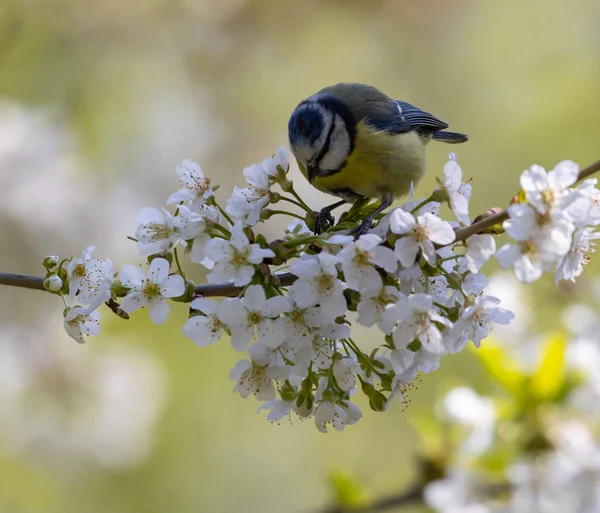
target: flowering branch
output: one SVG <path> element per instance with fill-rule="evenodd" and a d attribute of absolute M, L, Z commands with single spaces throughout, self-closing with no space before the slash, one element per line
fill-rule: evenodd
<path fill-rule="evenodd" d="M 509 218 L 508 210 L 504 210 L 487 217 L 486 217 L 462 229 L 456 230 L 456 236 L 454 242 L 463 241 L 475 234 L 481 233 L 494 226 L 502 223 Z M 600 159 L 585 168 L 580 172 L 577 178 L 577 182 L 582 181 L 589 177 L 596 172 L 600 170 Z"/>
<path fill-rule="evenodd" d="M 486 230 L 507 220 L 509 216 L 508 210 L 503 210 L 473 223 L 467 227 L 455 230 L 455 237 L 454 242 L 464 241 L 473 235 L 484 232 Z M 0 285 L 20 287 L 35 290 L 45 291 L 43 284 L 45 278 L 33 276 L 8 273 L 0 273 Z M 199 285 L 195 287 L 195 294 L 208 297 L 236 297 L 243 289 L 243 287 L 237 287 L 231 283 L 224 283 L 222 284 L 215 284 Z M 578 176 L 577 181 L 581 181 L 587 178 L 596 172 L 600 170 L 600 160 L 588 166 L 581 171 Z M 282 286 L 289 286 L 295 281 L 296 277 L 290 273 L 284 273 L 276 275 L 280 281 Z"/>
<path fill-rule="evenodd" d="M 32 290 L 47 291 L 44 287 L 44 277 L 7 273 L 0 273 L 0 285 L 11 286 L 30 289 Z M 243 289 L 243 287 L 236 286 L 231 283 L 197 285 L 194 289 L 194 295 L 208 297 L 237 297 Z M 276 275 L 282 287 L 283 286 L 289 286 L 296 280 L 296 276 L 290 273 L 282 273 Z"/>
<path fill-rule="evenodd" d="M 580 172 L 575 163 L 565 160 L 548 173 L 537 165 L 521 174 L 522 202 L 470 224 L 468 205 L 472 184 L 462 182 L 462 172 L 453 153 L 444 168 L 440 185 L 429 198 L 409 201 L 385 215 L 370 232 L 356 239 L 350 234 L 375 208 L 367 200 L 356 203 L 323 233 L 315 233 L 316 214 L 305 204 L 288 178 L 289 162 L 282 148 L 272 157 L 243 171 L 248 187 L 235 187 L 225 206 L 218 205 L 211 182 L 198 165 L 186 159 L 177 169 L 182 188 L 168 197 L 165 208 L 144 208 L 138 212 L 138 227 L 133 238 L 141 255 L 147 259 L 147 269 L 125 264 L 117 274 L 110 260 L 91 257 L 95 246 L 88 246 L 78 258 L 45 257 L 43 264 L 47 274 L 42 278 L 0 273 L 0 284 L 46 290 L 61 297 L 64 304 L 64 325 L 68 334 L 80 343 L 100 331 L 98 307 L 104 303 L 121 319 L 145 306 L 154 324 L 167 321 L 171 303 L 189 303 L 190 315 L 181 331 L 199 347 L 214 343 L 227 333 L 236 352 L 246 351 L 249 358 L 240 360 L 230 373 L 242 398 L 251 395 L 264 402 L 268 420 L 276 421 L 293 412 L 302 418 L 314 418 L 317 428 L 325 433 L 330 425 L 338 430 L 357 422 L 363 414 L 352 401 L 353 391 L 362 390 L 374 411 L 385 411 L 395 397 L 403 405 L 417 373 L 437 370 L 442 355 L 462 351 L 470 340 L 478 347 L 493 323 L 507 324 L 515 315 L 499 306 L 499 300 L 484 293 L 488 280 L 479 270 L 496 252 L 495 239 L 484 231 L 500 222 L 514 244 L 507 244 L 496 253 L 501 267 L 513 266 L 518 280 L 529 282 L 556 268 L 556 279 L 573 280 L 584 270 L 600 220 L 600 192 L 591 179 L 574 188 L 576 181 L 600 169 L 600 161 Z M 253 228 L 273 216 L 291 214 L 280 207 L 288 203 L 303 210 L 279 239 L 269 241 Z M 356 312 L 356 324 L 381 331 L 382 344 L 366 353 L 352 336 L 349 312 Z M 187 279 L 183 258 L 186 254 L 190 262 L 206 267 L 208 284 L 197 286 Z M 458 222 L 446 222 L 439 217 L 441 201 L 448 203 Z"/>

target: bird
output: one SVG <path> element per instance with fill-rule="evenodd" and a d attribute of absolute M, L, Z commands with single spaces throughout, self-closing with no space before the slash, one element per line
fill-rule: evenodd
<path fill-rule="evenodd" d="M 392 204 L 394 200 L 407 194 L 419 182 L 425 171 L 425 146 L 432 140 L 453 144 L 466 142 L 469 138 L 465 134 L 447 131 L 447 123 L 409 103 L 391 98 L 375 87 L 359 83 L 340 83 L 324 88 L 299 103 L 290 116 L 288 127 L 289 144 L 303 175 L 313 187 L 342 200 L 321 209 L 316 218 L 315 232 L 319 233 L 328 224 L 334 223 L 330 212 L 344 204 L 364 199 L 379 199 L 380 206 L 355 229 L 357 237 L 370 230 L 376 217 Z"/>

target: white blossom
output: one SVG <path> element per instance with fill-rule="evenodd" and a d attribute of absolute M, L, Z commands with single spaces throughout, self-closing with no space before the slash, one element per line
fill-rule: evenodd
<path fill-rule="evenodd" d="M 174 220 L 173 216 L 170 212 L 151 207 L 141 209 L 138 213 L 137 218 L 139 225 L 136 231 L 137 247 L 141 256 L 148 256 L 163 252 L 168 248 L 170 244 L 176 241 L 179 237 L 174 225 Z"/>
<path fill-rule="evenodd" d="M 318 404 L 315 413 L 315 423 L 318 430 L 324 433 L 327 433 L 327 425 L 330 424 L 338 431 L 342 431 L 346 425 L 350 425 L 355 423 L 362 417 L 362 413 L 359 408 L 352 403 L 347 402 L 345 407 L 339 404 L 324 400 Z"/>
<path fill-rule="evenodd" d="M 516 278 L 520 281 L 529 283 L 536 280 L 541 276 L 542 272 L 550 270 L 558 257 L 567 253 L 571 244 L 571 238 L 574 228 L 571 222 L 560 216 L 546 216 L 543 226 L 538 224 L 538 215 L 533 208 L 526 204 L 513 204 L 508 209 L 509 219 L 504 222 L 503 226 L 509 236 L 518 241 L 516 245 L 505 244 L 496 254 L 496 258 L 501 267 L 506 268 L 510 266 L 514 266 Z"/>
<path fill-rule="evenodd" d="M 184 202 L 191 211 L 198 211 L 209 197 L 213 195 L 213 191 L 211 185 L 211 180 L 205 176 L 200 166 L 191 160 L 187 159 L 177 166 L 177 172 L 182 188 L 170 196 L 165 204 L 169 205 Z"/>
<path fill-rule="evenodd" d="M 448 196 L 448 200 L 451 208 L 459 222 L 463 224 L 469 224 L 468 204 L 472 188 L 470 184 L 462 182 L 462 171 L 456 160 L 456 155 L 450 152 L 448 161 L 444 166 L 443 172 L 444 178 L 443 186 Z"/>
<path fill-rule="evenodd" d="M 260 165 L 254 165 L 243 170 L 243 173 L 249 186 L 248 188 L 240 188 L 236 186 L 228 200 L 226 206 L 226 211 L 233 216 L 235 220 L 246 225 L 252 226 L 257 223 L 260 217 L 261 210 L 270 202 L 269 175 L 267 171 Z"/>
<path fill-rule="evenodd" d="M 285 334 L 285 339 L 286 343 L 295 348 L 311 345 L 317 329 L 322 327 L 325 323 L 322 312 L 319 307 L 309 307 L 301 308 L 288 297 L 282 295 L 280 300 L 285 302 L 283 309 L 285 314 L 277 319 L 278 329 Z"/>
<path fill-rule="evenodd" d="M 214 263 L 214 268 L 207 276 L 207 280 L 212 283 L 221 283 L 232 281 L 235 286 L 244 286 L 250 282 L 255 272 L 254 265 L 260 264 L 265 258 L 276 256 L 270 249 L 263 249 L 257 244 L 250 244 L 239 223 L 232 227 L 230 240 L 215 238 L 209 241 L 205 248 L 205 253 Z"/>
<path fill-rule="evenodd" d="M 594 248 L 595 244 L 591 241 L 599 238 L 600 234 L 593 231 L 593 227 L 580 228 L 574 233 L 572 243 L 568 253 L 563 257 L 559 258 L 555 278 L 556 284 L 564 279 L 575 283 L 575 278 L 583 272 L 583 265 L 589 263 L 591 253 L 595 252 Z"/>
<path fill-rule="evenodd" d="M 275 390 L 272 379 L 269 375 L 268 371 L 268 367 L 258 365 L 248 360 L 239 360 L 231 371 L 231 379 L 236 382 L 234 389 L 239 392 L 243 398 L 247 398 L 250 394 L 254 394 L 258 400 L 269 401 L 275 399 Z"/>
<path fill-rule="evenodd" d="M 361 294 L 361 300 L 357 307 L 358 318 L 357 319 L 358 323 L 366 327 L 371 327 L 376 323 L 381 331 L 385 332 L 390 332 L 393 326 L 387 326 L 383 319 L 383 315 L 387 306 L 388 305 L 396 303 L 402 295 L 399 290 L 392 286 L 386 286 L 379 289 L 376 293 L 368 294 Z"/>
<path fill-rule="evenodd" d="M 494 323 L 506 325 L 515 317 L 513 313 L 499 306 L 500 300 L 494 297 L 485 295 L 475 297 L 473 304 L 466 307 L 460 317 L 456 322 L 452 331 L 454 340 L 452 349 L 449 352 L 458 352 L 462 350 L 470 339 L 476 347 L 480 346 L 481 340 L 487 337 L 490 325 Z"/>
<path fill-rule="evenodd" d="M 280 329 L 276 321 L 277 317 L 286 311 L 289 305 L 287 298 L 277 296 L 267 299 L 263 288 L 259 285 L 251 285 L 246 290 L 243 297 L 224 300 L 219 306 L 218 318 L 231 329 L 231 343 L 235 350 L 240 351 L 244 350 L 257 331 L 259 341 L 263 341 L 268 348 L 275 348 L 282 344 L 286 333 Z"/>
<path fill-rule="evenodd" d="M 356 384 L 356 374 L 360 372 L 360 368 L 356 362 L 351 358 L 347 357 L 338 359 L 332 366 L 332 373 L 340 389 L 345 391 L 349 391 L 355 388 Z"/>
<path fill-rule="evenodd" d="M 289 376 L 289 368 L 286 368 L 284 363 L 278 350 L 267 347 L 262 340 L 250 346 L 248 350 L 251 361 L 243 360 L 238 362 L 231 372 L 231 378 L 236 381 L 235 388 L 240 394 L 244 398 L 251 394 L 255 395 L 257 399 L 265 401 L 275 400 L 275 388 L 273 382 L 280 382 Z"/>
<path fill-rule="evenodd" d="M 100 315 L 96 310 L 80 306 L 75 306 L 66 310 L 64 317 L 64 326 L 67 334 L 77 342 L 82 344 L 85 343 L 85 335 L 97 335 L 100 331 L 99 321 Z"/>
<path fill-rule="evenodd" d="M 150 264 L 147 275 L 138 267 L 131 265 L 124 265 L 120 272 L 121 283 L 130 289 L 122 303 L 122 309 L 129 313 L 147 305 L 151 320 L 158 325 L 166 321 L 169 313 L 169 306 L 165 298 L 171 298 L 181 296 L 185 291 L 185 283 L 182 277 L 178 275 L 169 275 L 170 266 L 167 260 L 162 258 L 154 258 Z"/>
<path fill-rule="evenodd" d="M 396 320 L 397 324 L 391 335 L 396 349 L 405 349 L 416 339 L 420 340 L 420 345 L 424 350 L 433 354 L 439 354 L 444 352 L 442 333 L 436 324 L 440 324 L 448 329 L 452 325 L 447 318 L 443 317 L 434 310 L 432 297 L 426 294 L 418 293 L 401 299 L 396 303 L 387 307 L 383 317 L 385 323 Z"/>
<path fill-rule="evenodd" d="M 451 225 L 430 213 L 424 213 L 416 218 L 411 214 L 399 209 L 395 209 L 390 216 L 390 227 L 392 232 L 404 236 L 399 238 L 395 244 L 395 252 L 401 264 L 405 267 L 409 267 L 414 264 L 419 250 L 421 250 L 424 258 L 430 265 L 435 266 L 436 262 L 436 252 L 434 244 L 448 244 L 454 241 L 455 235 Z"/>
<path fill-rule="evenodd" d="M 212 268 L 213 264 L 212 260 L 208 259 L 206 255 L 206 248 L 212 237 L 206 232 L 206 228 L 213 223 L 218 223 L 220 216 L 218 209 L 213 206 L 206 206 L 200 207 L 198 211 L 194 212 L 182 205 L 178 207 L 179 213 L 174 219 L 174 224 L 182 240 L 191 241 L 190 254 L 190 260 L 195 263 L 200 263 L 208 268 Z"/>
<path fill-rule="evenodd" d="M 542 167 L 538 165 L 531 166 L 529 170 L 525 170 L 522 174 L 520 180 L 521 186 L 525 193 L 527 201 L 541 214 L 547 214 L 552 208 L 556 207 L 562 210 L 567 206 L 568 197 L 573 190 L 567 189 L 574 184 L 577 180 L 579 172 L 579 166 L 571 161 L 563 161 L 556 165 L 554 169 L 548 172 Z"/>
<path fill-rule="evenodd" d="M 191 303 L 189 307 L 202 313 L 202 315 L 195 315 L 190 317 L 186 322 L 182 329 L 184 335 L 189 338 L 197 345 L 201 347 L 211 344 L 218 341 L 222 335 L 225 326 L 218 316 L 218 311 L 220 303 L 214 300 L 202 298 L 196 298 Z"/>
<path fill-rule="evenodd" d="M 431 373 L 439 368 L 440 364 L 440 354 L 435 354 L 428 351 L 422 347 L 416 351 L 405 349 L 396 348 L 390 351 L 389 358 L 395 372 L 402 375 L 406 380 L 411 381 L 416 377 L 417 372 Z"/>
<path fill-rule="evenodd" d="M 88 246 L 84 250 L 80 258 L 72 259 L 69 263 L 67 272 L 69 280 L 69 297 L 72 302 L 76 300 L 80 303 L 96 307 L 111 298 L 111 286 L 114 280 L 114 270 L 112 262 L 108 259 L 104 260 L 99 260 L 91 257 L 95 246 Z"/>
<path fill-rule="evenodd" d="M 338 317 L 344 314 L 347 308 L 346 300 L 343 294 L 343 284 L 337 277 L 338 272 L 336 266 L 338 260 L 335 256 L 322 252 L 315 256 L 308 255 L 294 261 L 290 267 L 290 271 L 298 277 L 289 290 L 289 295 L 298 306 L 302 308 L 319 305 L 327 321 L 332 322 Z"/>
<path fill-rule="evenodd" d="M 279 147 L 273 156 L 268 158 L 263 161 L 260 165 L 269 176 L 276 177 L 277 175 L 277 167 L 281 167 L 286 174 L 289 169 L 289 159 L 286 151 L 283 147 Z"/>
<path fill-rule="evenodd" d="M 267 421 L 275 422 L 283 418 L 284 416 L 289 415 L 290 411 L 296 406 L 294 401 L 286 401 L 282 399 L 278 398 L 271 401 L 266 402 L 259 407 L 257 411 L 265 410 L 269 410 L 267 417 Z"/>
<path fill-rule="evenodd" d="M 465 241 L 466 245 L 465 260 L 469 270 L 474 273 L 479 271 L 483 265 L 496 251 L 496 246 L 494 237 L 489 234 L 474 234 Z"/>
<path fill-rule="evenodd" d="M 596 187 L 597 183 L 597 178 L 588 178 L 581 183 L 575 190 L 586 199 L 588 204 L 588 210 L 586 218 L 583 220 L 578 220 L 577 226 L 591 225 L 595 226 L 600 224 L 600 190 Z"/>
<path fill-rule="evenodd" d="M 371 294 L 380 290 L 383 285 L 382 278 L 374 266 L 382 267 L 387 273 L 393 273 L 397 267 L 397 260 L 392 250 L 380 245 L 384 241 L 375 234 L 364 234 L 354 243 L 346 245 L 337 255 L 341 263 L 345 281 L 348 287 L 363 294 Z"/>

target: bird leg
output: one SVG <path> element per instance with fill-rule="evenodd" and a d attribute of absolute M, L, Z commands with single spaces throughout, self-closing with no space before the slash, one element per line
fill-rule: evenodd
<path fill-rule="evenodd" d="M 382 212 L 386 209 L 393 203 L 394 199 L 394 195 L 391 193 L 386 193 L 383 197 L 380 205 L 373 213 L 363 220 L 359 226 L 352 230 L 352 234 L 357 238 L 366 233 L 370 230 L 373 224 L 374 219 Z"/>
<path fill-rule="evenodd" d="M 323 232 L 328 228 L 334 224 L 334 219 L 332 215 L 331 216 L 331 211 L 345 204 L 347 202 L 344 200 L 340 201 L 325 207 L 320 210 L 315 219 L 315 233 L 319 234 Z"/>

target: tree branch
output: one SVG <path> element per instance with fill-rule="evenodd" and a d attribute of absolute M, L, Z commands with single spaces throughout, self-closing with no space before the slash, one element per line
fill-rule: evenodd
<path fill-rule="evenodd" d="M 30 276 L 17 274 L 5 273 L 0 273 L 0 285 L 13 286 L 31 289 L 36 290 L 45 291 L 43 286 L 44 278 L 40 277 Z"/>
<path fill-rule="evenodd" d="M 43 286 L 44 278 L 40 277 L 6 273 L 0 273 L 0 285 L 20 287 L 35 290 L 45 291 Z M 233 283 L 225 283 L 221 284 L 213 284 L 199 285 L 194 288 L 197 295 L 220 297 L 236 297 L 243 289 L 243 287 L 234 286 Z M 290 273 L 283 273 L 276 276 L 282 286 L 289 286 L 296 280 L 296 276 Z"/>
<path fill-rule="evenodd" d="M 453 242 L 463 241 L 472 235 L 479 233 L 494 225 L 502 222 L 508 218 L 508 214 L 507 210 L 503 210 L 503 211 L 472 224 L 469 226 L 456 231 L 455 241 Z M 597 171 L 600 171 L 600 160 L 599 160 L 580 171 L 577 181 L 581 181 L 587 178 Z"/>
<path fill-rule="evenodd" d="M 323 510 L 322 513 L 372 513 L 384 511 L 422 502 L 423 498 L 423 487 L 417 486 L 401 494 L 377 500 L 364 507 L 357 507 L 335 506 Z"/>
<path fill-rule="evenodd" d="M 506 209 L 500 212 L 456 231 L 456 236 L 453 242 L 464 241 L 469 237 L 508 219 L 508 213 Z M 45 291 L 43 286 L 44 278 L 40 277 L 8 273 L 0 273 L 0 285 L 20 287 L 35 290 Z M 233 297 L 237 296 L 243 289 L 243 287 L 237 287 L 230 283 L 214 284 L 199 285 L 195 287 L 195 293 L 202 296 Z M 578 176 L 578 181 L 584 180 L 596 172 L 600 170 L 600 160 L 582 169 Z M 290 273 L 284 273 L 275 276 L 279 281 L 282 286 L 290 286 L 297 278 Z"/>

